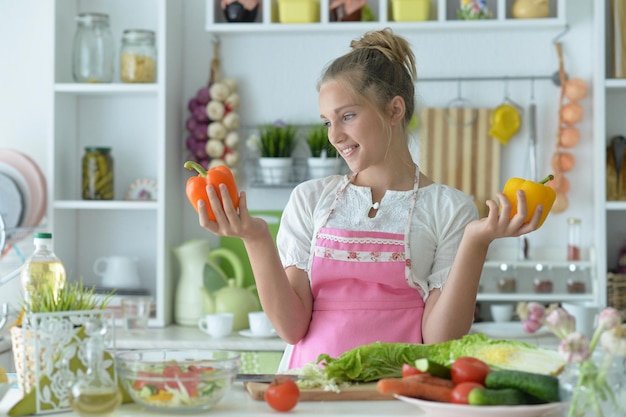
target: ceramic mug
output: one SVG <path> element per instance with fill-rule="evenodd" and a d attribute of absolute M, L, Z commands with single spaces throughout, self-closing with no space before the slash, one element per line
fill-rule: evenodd
<path fill-rule="evenodd" d="M 200 330 L 214 338 L 221 338 L 227 336 L 232 333 L 234 321 L 234 313 L 215 313 L 205 315 L 204 317 L 198 320 L 198 327 Z"/>
<path fill-rule="evenodd" d="M 95 262 L 93 269 L 95 274 L 101 277 L 101 285 L 106 288 L 139 288 L 141 284 L 138 270 L 137 259 L 124 256 L 110 256 L 98 258 Z"/>
<path fill-rule="evenodd" d="M 562 308 L 575 318 L 576 326 L 576 331 L 582 333 L 590 339 L 593 335 L 594 329 L 601 307 L 591 302 L 572 302 L 568 303 L 562 303 Z"/>

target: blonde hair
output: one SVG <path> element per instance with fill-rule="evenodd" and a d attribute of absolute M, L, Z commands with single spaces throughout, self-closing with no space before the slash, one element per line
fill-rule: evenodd
<path fill-rule="evenodd" d="M 340 79 L 344 81 L 346 87 L 355 98 L 362 98 L 376 107 L 378 113 L 383 120 L 387 120 L 386 114 L 389 103 L 393 97 L 399 96 L 404 99 L 406 111 L 404 117 L 404 129 L 409 124 L 415 109 L 415 86 L 416 74 L 415 57 L 407 40 L 400 36 L 394 34 L 391 29 L 387 28 L 382 30 L 366 32 L 360 39 L 353 40 L 350 45 L 352 50 L 331 62 L 324 71 L 318 85 L 318 91 L 322 84 L 330 80 Z"/>

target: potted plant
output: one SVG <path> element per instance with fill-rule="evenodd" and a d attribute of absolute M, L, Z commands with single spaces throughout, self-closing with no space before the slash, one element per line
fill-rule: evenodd
<path fill-rule="evenodd" d="M 281 121 L 276 121 L 275 123 L 262 126 L 260 133 L 259 148 L 260 153 L 259 164 L 263 180 L 266 184 L 280 184 L 289 182 L 292 175 L 292 154 L 297 144 L 297 130 L 295 126 L 287 124 Z"/>
<path fill-rule="evenodd" d="M 84 344 L 85 334 L 83 325 L 90 317 L 113 321 L 113 312 L 104 310 L 114 293 L 112 292 L 100 298 L 96 293 L 94 288 L 86 288 L 81 281 L 66 284 L 55 298 L 53 290 L 43 286 L 39 287 L 38 297 L 23 303 L 19 316 L 10 330 L 18 384 L 28 404 L 20 403 L 20 407 L 33 407 L 37 402 L 42 409 L 60 410 L 69 408 L 67 389 L 72 377 L 67 373 L 84 372 L 87 365 L 85 356 L 80 354 L 80 346 Z M 113 372 L 113 362 L 109 359 L 102 364 L 109 372 Z M 58 386 L 58 378 L 67 378 L 66 385 Z M 40 398 L 42 392 L 49 392 L 45 398 Z"/>
<path fill-rule="evenodd" d="M 307 143 L 310 149 L 311 155 L 307 160 L 310 178 L 320 178 L 338 173 L 340 161 L 335 147 L 331 145 L 328 139 L 327 127 L 320 125 L 309 129 L 307 137 Z"/>

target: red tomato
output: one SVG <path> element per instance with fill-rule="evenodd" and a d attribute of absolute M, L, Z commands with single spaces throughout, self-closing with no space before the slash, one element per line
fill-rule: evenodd
<path fill-rule="evenodd" d="M 404 363 L 402 366 L 402 377 L 405 377 L 418 374 L 422 374 L 425 372 L 420 371 L 410 364 Z"/>
<path fill-rule="evenodd" d="M 282 412 L 288 411 L 294 408 L 299 401 L 300 393 L 299 389 L 295 381 L 288 377 L 282 376 L 274 379 L 270 384 L 265 392 L 265 400 L 274 410 Z"/>
<path fill-rule="evenodd" d="M 451 367 L 451 377 L 456 386 L 457 385 L 463 382 L 476 382 L 484 385 L 486 376 L 491 371 L 488 365 L 480 359 L 472 357 L 458 357 L 453 363 Z"/>
<path fill-rule="evenodd" d="M 471 391 L 476 388 L 484 388 L 484 385 L 474 382 L 462 382 L 454 387 L 451 396 L 451 403 L 460 404 L 468 404 L 468 396 Z"/>

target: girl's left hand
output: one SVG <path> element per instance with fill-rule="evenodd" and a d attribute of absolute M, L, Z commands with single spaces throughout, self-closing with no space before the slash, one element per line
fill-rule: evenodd
<path fill-rule="evenodd" d="M 200 200 L 198 203 L 198 208 L 199 222 L 200 226 L 218 236 L 223 236 L 238 237 L 243 239 L 250 238 L 261 235 L 268 230 L 267 224 L 263 219 L 259 218 L 251 217 L 247 208 L 247 200 L 245 192 L 241 192 L 239 198 L 239 206 L 236 210 L 227 188 L 224 184 L 220 184 L 219 189 L 222 199 L 221 203 L 219 199 L 214 187 L 210 185 L 206 187 L 208 198 L 217 221 L 211 221 L 208 216 L 204 201 Z"/>
<path fill-rule="evenodd" d="M 527 207 L 525 193 L 520 190 L 517 193 L 518 204 L 517 207 L 517 212 L 511 219 L 511 204 L 508 198 L 502 192 L 496 192 L 500 203 L 500 208 L 495 200 L 488 200 L 486 203 L 489 209 L 487 217 L 471 222 L 466 228 L 465 233 L 469 234 L 471 238 L 489 245 L 494 239 L 508 237 L 517 237 L 531 232 L 537 229 L 540 221 L 543 210 L 543 205 L 538 205 L 532 218 L 528 223 L 524 223 L 527 213 Z"/>

